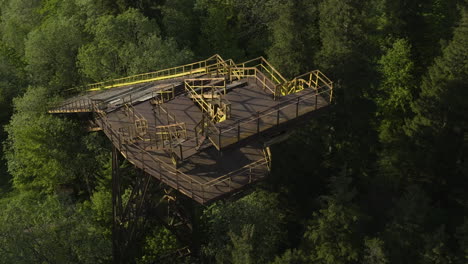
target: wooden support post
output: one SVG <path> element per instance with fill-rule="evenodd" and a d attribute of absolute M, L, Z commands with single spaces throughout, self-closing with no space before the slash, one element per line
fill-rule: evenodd
<path fill-rule="evenodd" d="M 277 92 L 278 88 L 277 90 L 278 86 L 276 84 L 274 88 L 273 98 L 276 102 L 277 98 Z"/>
<path fill-rule="evenodd" d="M 318 91 L 316 88 L 315 101 L 315 110 L 317 110 L 318 106 L 317 107 L 318 99 Z"/>
<path fill-rule="evenodd" d="M 221 140 L 221 136 L 222 132 L 221 134 L 221 128 L 219 128 L 218 133 L 218 139 L 219 149 L 223 148 L 222 147 Z"/>
<path fill-rule="evenodd" d="M 180 158 L 182 161 L 183 159 L 183 149 L 181 144 L 179 144 Z"/>
<path fill-rule="evenodd" d="M 278 104 L 277 106 L 277 126 L 279 126 L 280 114 L 280 108 Z"/>
<path fill-rule="evenodd" d="M 122 248 L 124 243 L 122 240 L 122 227 L 121 223 L 122 211 L 122 199 L 120 191 L 120 186 L 119 155 L 118 151 L 114 146 L 112 149 L 112 206 L 113 216 L 112 239 L 113 261 L 114 264 L 119 264 L 124 263 L 124 255 L 125 250 Z"/>
<path fill-rule="evenodd" d="M 162 179 L 162 169 L 161 162 L 158 162 L 159 166 L 159 179 Z"/>
<path fill-rule="evenodd" d="M 300 97 L 297 98 L 296 109 L 296 119 L 298 117 L 299 111 L 299 103 Z"/>
<path fill-rule="evenodd" d="M 261 132 L 260 131 L 260 115 L 258 111 L 257 112 L 257 133 Z"/>
<path fill-rule="evenodd" d="M 204 184 L 199 185 L 201 186 L 202 198 L 203 204 L 206 200 L 205 195 L 205 189 Z"/>
<path fill-rule="evenodd" d="M 205 137 L 206 136 L 205 125 L 205 115 L 206 114 L 202 113 L 202 133 Z"/>
<path fill-rule="evenodd" d="M 237 140 L 239 143 L 240 139 L 240 121 L 238 121 L 237 124 Z"/>

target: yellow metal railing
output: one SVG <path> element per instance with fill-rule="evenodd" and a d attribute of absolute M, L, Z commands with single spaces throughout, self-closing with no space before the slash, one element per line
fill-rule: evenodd
<path fill-rule="evenodd" d="M 85 91 L 94 91 L 135 84 L 174 78 L 198 74 L 212 76 L 222 76 L 230 81 L 239 80 L 246 77 L 255 77 L 257 82 L 262 83 L 262 88 L 270 90 L 274 95 L 274 99 L 299 91 L 308 87 L 314 88 L 326 85 L 332 88 L 332 83 L 324 74 L 317 70 L 297 77 L 290 81 L 286 80 L 279 71 L 268 62 L 265 58 L 261 57 L 237 64 L 231 59 L 225 61 L 217 54 L 205 60 L 158 71 L 142 74 L 91 84 L 84 87 Z"/>
<path fill-rule="evenodd" d="M 262 57 L 259 57 L 239 64 L 237 64 L 237 66 L 248 67 L 252 67 L 256 68 L 264 74 L 265 74 L 265 76 L 271 80 L 276 84 L 281 84 L 287 82 L 287 80 L 283 77 L 281 73 L 274 68 L 266 59 Z"/>
<path fill-rule="evenodd" d="M 170 68 L 148 73 L 140 74 L 122 78 L 110 80 L 102 82 L 86 85 L 83 90 L 90 91 L 94 91 L 108 89 L 123 86 L 142 83 L 161 80 L 168 79 L 190 75 L 195 74 L 204 74 L 212 72 L 218 69 L 221 65 L 225 64 L 224 60 L 220 56 L 216 54 L 208 59 L 180 66 Z"/>
<path fill-rule="evenodd" d="M 249 183 L 258 179 L 258 174 L 255 173 L 255 170 L 263 170 L 264 166 L 267 166 L 267 160 L 263 158 L 246 165 L 232 172 L 206 182 L 202 182 L 172 166 L 149 152 L 137 142 L 126 142 L 122 139 L 122 135 L 113 129 L 104 112 L 99 111 L 99 106 L 93 103 L 93 109 L 97 111 L 98 115 L 97 121 L 104 132 L 123 156 L 133 164 L 148 172 L 147 164 L 157 164 L 156 168 L 159 168 L 159 173 L 155 173 L 154 176 L 193 199 L 195 199 L 203 204 L 211 199 L 206 197 L 207 193 L 213 191 L 213 188 L 228 188 L 227 191 L 234 191 L 235 177 L 243 176 L 248 178 Z"/>
<path fill-rule="evenodd" d="M 185 88 L 190 94 L 192 99 L 193 99 L 198 103 L 202 110 L 202 112 L 208 113 L 212 121 L 217 122 L 221 122 L 227 119 L 230 115 L 231 103 L 226 99 L 222 97 L 226 92 L 226 82 L 224 78 L 216 78 L 210 79 L 186 79 L 184 83 L 185 83 Z M 214 104 L 211 104 L 204 98 L 205 94 L 211 95 L 211 100 L 215 99 L 215 95 L 218 102 L 218 107 L 214 109 Z M 205 93 L 207 89 L 209 93 Z M 207 80 L 211 83 L 206 83 Z M 221 89 L 224 92 L 220 92 Z"/>
<path fill-rule="evenodd" d="M 325 89 L 329 91 L 329 100 L 331 103 L 333 96 L 333 82 L 321 72 L 318 70 L 316 70 L 296 77 L 290 81 L 284 83 L 277 86 L 276 94 L 283 96 L 290 94 L 295 93 L 308 88 L 312 88 L 318 92 L 319 89 Z"/>

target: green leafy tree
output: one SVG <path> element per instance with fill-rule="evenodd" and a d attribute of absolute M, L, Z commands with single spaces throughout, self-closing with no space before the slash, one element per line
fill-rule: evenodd
<path fill-rule="evenodd" d="M 254 263 L 253 258 L 255 257 L 252 255 L 253 247 L 250 241 L 251 241 L 254 233 L 255 226 L 246 224 L 242 229 L 240 235 L 236 235 L 235 233 L 231 232 L 228 233 L 231 239 L 232 245 L 228 247 L 228 250 L 231 251 L 232 257 L 232 263 L 235 264 L 244 264 L 242 263 L 249 264 Z"/>
<path fill-rule="evenodd" d="M 415 116 L 406 126 L 406 132 L 417 145 L 419 150 L 415 165 L 420 171 L 421 180 L 439 184 L 443 186 L 450 182 L 457 182 L 461 175 L 457 174 L 460 162 L 459 157 L 463 140 L 463 132 L 467 130 L 468 111 L 467 107 L 468 93 L 467 89 L 468 71 L 467 57 L 468 51 L 468 13 L 465 9 L 461 23 L 455 30 L 453 39 L 443 51 L 443 55 L 435 59 L 434 63 L 428 70 L 427 75 L 423 78 L 420 95 L 412 106 Z M 451 186 L 456 187 L 458 183 Z"/>
<path fill-rule="evenodd" d="M 433 232 L 431 232 L 425 235 L 423 255 L 420 263 L 424 263 L 445 264 L 455 263 L 456 256 L 451 250 L 449 243 L 449 236 L 445 230 L 445 226 L 442 225 Z"/>
<path fill-rule="evenodd" d="M 162 259 L 164 259 L 163 263 L 181 263 L 167 256 L 177 250 L 180 246 L 177 240 L 173 234 L 167 229 L 162 226 L 156 226 L 149 235 L 145 237 L 144 251 L 143 255 L 137 263 L 152 263 Z"/>
<path fill-rule="evenodd" d="M 384 250 L 384 243 L 381 239 L 377 238 L 366 238 L 364 244 L 365 242 L 365 247 L 364 264 L 384 264 L 389 263 Z"/>
<path fill-rule="evenodd" d="M 309 263 L 351 263 L 356 262 L 360 259 L 361 253 L 361 232 L 359 227 L 362 216 L 357 207 L 352 201 L 356 194 L 356 190 L 351 187 L 351 179 L 343 175 L 331 179 L 331 195 L 325 197 L 326 207 L 313 214 L 313 218 L 308 225 L 304 235 L 303 250 L 307 257 Z"/>
<path fill-rule="evenodd" d="M 362 19 L 363 10 L 361 1 L 349 0 L 344 1 L 332 0 L 324 0 L 320 5 L 319 9 L 320 15 L 319 26 L 322 45 L 316 59 L 321 70 L 327 73 L 334 80 L 342 83 L 350 91 L 345 91 L 347 96 L 351 99 L 356 97 L 362 94 L 363 86 L 359 86 L 359 82 L 364 80 L 358 77 L 364 75 L 363 69 L 366 65 L 365 60 L 368 56 L 364 52 L 365 36 L 363 32 L 364 23 Z"/>
<path fill-rule="evenodd" d="M 196 10 L 200 13 L 201 31 L 198 47 L 199 53 L 205 56 L 211 55 L 217 53 L 226 58 L 231 58 L 236 61 L 259 56 L 264 54 L 265 48 L 269 42 L 267 24 L 276 18 L 268 11 L 271 0 L 243 0 L 237 1 L 227 0 L 217 0 L 213 1 L 203 0 L 196 0 Z"/>
<path fill-rule="evenodd" d="M 364 33 L 366 23 L 363 18 L 367 15 L 363 1 L 349 0 L 344 1 L 336 0 L 325 0 L 320 3 L 319 8 L 320 19 L 319 23 L 320 37 L 322 45 L 316 56 L 316 61 L 321 71 L 334 81 L 334 89 L 333 93 L 336 106 L 331 113 L 330 118 L 320 125 L 330 127 L 331 139 L 330 145 L 333 158 L 330 163 L 335 172 L 339 174 L 339 168 L 345 164 L 348 168 L 348 173 L 352 173 L 357 177 L 365 177 L 370 166 L 375 160 L 375 148 L 377 141 L 377 136 L 372 124 L 375 114 L 374 104 L 371 100 L 373 91 L 372 86 L 375 80 L 375 74 L 370 67 L 371 55 L 375 52 Z"/>
<path fill-rule="evenodd" d="M 24 192 L 24 193 L 0 200 L 0 263 L 106 263 L 110 260 L 111 244 L 109 237 L 103 234 L 101 227 L 92 221 L 91 212 L 82 207 L 64 202 L 55 196 L 42 197 L 32 193 Z"/>
<path fill-rule="evenodd" d="M 279 257 L 276 257 L 272 264 L 300 264 L 307 263 L 304 254 L 301 250 L 290 250 L 288 249 L 284 254 Z"/>
<path fill-rule="evenodd" d="M 74 19 L 59 16 L 47 19 L 40 27 L 30 33 L 25 44 L 25 57 L 28 63 L 27 70 L 31 76 L 33 84 L 42 85 L 47 85 L 50 90 L 59 91 L 65 88 L 72 87 L 78 83 L 79 77 L 76 65 L 76 57 L 78 53 L 78 49 L 83 42 L 81 29 L 75 23 Z"/>
<path fill-rule="evenodd" d="M 315 65 L 313 59 L 320 46 L 320 39 L 318 19 L 319 17 L 318 6 L 320 1 L 285 1 L 281 2 L 273 1 L 270 12 L 277 18 L 271 20 L 269 25 L 271 33 L 272 44 L 267 51 L 268 56 L 272 64 L 276 66 L 285 76 L 291 78 L 305 72 L 307 70 L 311 70 L 311 65 Z"/>
<path fill-rule="evenodd" d="M 457 5 L 463 4 L 464 0 L 452 0 L 448 1 L 434 0 L 420 0 L 414 1 L 400 0 L 394 1 L 384 1 L 384 8 L 385 12 L 384 17 L 383 29 L 386 34 L 399 38 L 407 38 L 414 48 L 416 66 L 416 70 L 418 77 L 425 72 L 426 68 L 430 65 L 435 56 L 440 54 L 441 43 L 440 39 L 447 40 L 451 39 L 452 30 L 447 30 L 454 26 L 459 17 Z"/>
<path fill-rule="evenodd" d="M 466 218 L 465 218 L 462 224 L 458 227 L 457 227 L 455 235 L 458 243 L 459 251 L 458 255 L 460 260 L 468 261 L 468 219 Z"/>
<path fill-rule="evenodd" d="M 175 40 L 180 47 L 190 47 L 192 48 L 196 46 L 200 29 L 200 22 L 198 18 L 198 15 L 194 8 L 196 0 L 174 0 L 172 1 L 167 1 L 161 8 L 162 16 L 163 30 L 166 36 Z"/>
<path fill-rule="evenodd" d="M 208 233 L 207 242 L 203 248 L 203 252 L 207 255 L 215 258 L 218 263 L 233 263 L 234 259 L 239 262 L 242 259 L 252 261 L 252 263 L 265 263 L 273 258 L 279 244 L 284 234 L 282 226 L 284 216 L 278 208 L 278 201 L 274 194 L 263 191 L 257 191 L 247 196 L 242 198 L 236 202 L 223 204 L 221 203 L 215 204 L 209 207 L 204 214 Z"/>
<path fill-rule="evenodd" d="M 8 123 L 13 111 L 13 105 L 12 101 L 14 97 L 22 93 L 23 91 L 22 87 L 26 87 L 26 75 L 24 69 L 25 65 L 14 49 L 8 47 L 1 43 L 0 44 L 0 142 L 3 142 L 7 136 L 3 128 L 4 125 Z M 0 191 L 10 188 L 10 176 L 7 172 L 7 167 L 3 155 L 3 148 L 0 147 Z"/>
<path fill-rule="evenodd" d="M 216 1 L 206 0 L 197 0 L 196 7 L 203 15 L 201 19 L 201 31 L 202 35 L 199 41 L 199 48 L 202 54 L 206 56 L 215 53 L 219 54 L 223 57 L 235 59 L 245 58 L 245 52 L 240 47 L 238 40 L 238 36 L 240 32 L 240 27 L 238 19 L 235 1 L 215 0 Z"/>
<path fill-rule="evenodd" d="M 297 1 L 285 1 L 285 2 L 277 5 L 276 15 L 278 16 L 278 19 L 273 21 L 270 26 L 272 33 L 272 45 L 268 51 L 268 56 L 270 59 L 272 64 L 277 65 L 278 69 L 288 77 L 291 77 L 299 74 L 303 67 L 303 60 L 305 44 L 301 40 L 301 32 L 296 29 L 299 22 L 300 24 L 298 13 L 302 11 L 297 6 Z"/>
<path fill-rule="evenodd" d="M 405 193 L 398 200 L 394 208 L 390 213 L 392 219 L 388 222 L 383 235 L 385 243 L 388 248 L 388 257 L 391 263 L 416 263 L 419 259 L 420 254 L 423 250 L 423 245 L 426 220 L 429 216 L 431 209 L 427 195 L 420 187 L 413 185 L 406 188 Z"/>
<path fill-rule="evenodd" d="M 0 24 L 1 38 L 6 45 L 14 49 L 22 57 L 24 54 L 25 44 L 24 40 L 25 40 L 29 32 L 36 28 L 41 23 L 41 17 L 38 11 L 42 0 L 6 0 L 8 1 L 3 1 L 1 11 L 1 20 Z"/>
<path fill-rule="evenodd" d="M 15 113 L 6 129 L 8 133 L 8 138 L 5 148 L 6 157 L 8 162 L 8 170 L 13 177 L 13 186 L 22 190 L 34 190 L 45 193 L 52 193 L 66 186 L 74 188 L 78 191 L 85 190 L 83 181 L 94 177 L 97 165 L 94 156 L 88 153 L 84 140 L 84 130 L 76 123 L 69 120 L 53 116 L 46 112 L 51 105 L 48 98 L 49 94 L 44 88 L 36 88 L 30 87 L 24 96 L 14 100 L 15 106 Z"/>
<path fill-rule="evenodd" d="M 173 40 L 161 40 L 159 29 L 154 21 L 150 20 L 134 9 L 130 9 L 125 12 L 116 16 L 108 15 L 99 17 L 95 23 L 89 23 L 86 30 L 95 37 L 92 42 L 81 47 L 78 55 L 79 65 L 82 73 L 87 77 L 95 81 L 114 78 L 152 71 L 172 66 L 180 65 L 188 61 L 192 56 L 191 52 L 187 50 L 179 50 Z"/>
<path fill-rule="evenodd" d="M 383 170 L 390 171 L 396 171 L 397 174 L 406 173 L 413 166 L 410 164 L 412 150 L 410 150 L 411 142 L 404 132 L 403 128 L 407 120 L 411 119 L 414 115 L 411 108 L 412 103 L 417 94 L 416 82 L 414 79 L 414 64 L 411 59 L 411 47 L 407 40 L 400 39 L 395 41 L 391 48 L 382 56 L 379 62 L 382 79 L 379 91 L 378 98 L 376 98 L 377 106 L 377 116 L 379 124 L 378 130 L 383 149 L 381 153 L 380 163 L 384 166 Z"/>

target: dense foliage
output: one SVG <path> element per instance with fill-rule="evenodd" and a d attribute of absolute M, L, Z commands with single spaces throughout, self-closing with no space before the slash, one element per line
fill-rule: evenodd
<path fill-rule="evenodd" d="M 319 68 L 335 82 L 335 102 L 328 112 L 295 131 L 287 141 L 273 147 L 273 170 L 269 178 L 256 186 L 253 192 L 236 201 L 222 201 L 205 208 L 191 204 L 195 227 L 190 247 L 194 249 L 191 259 L 177 260 L 165 257 L 188 244 L 180 235 L 172 232 L 155 217 L 161 197 L 155 194 L 148 197 L 144 216 L 139 220 L 125 257 L 128 263 L 180 262 L 207 263 L 362 263 L 373 264 L 396 263 L 468 263 L 468 7 L 465 0 L 140 0 L 0 0 L 0 174 L 0 263 L 110 263 L 112 258 L 112 223 L 110 143 L 100 134 L 86 132 L 78 119 L 59 117 L 47 114 L 47 107 L 69 94 L 70 87 L 179 65 L 216 54 L 239 61 L 263 55 L 289 78 Z M 139 173 L 123 162 L 124 203 L 128 199 Z"/>

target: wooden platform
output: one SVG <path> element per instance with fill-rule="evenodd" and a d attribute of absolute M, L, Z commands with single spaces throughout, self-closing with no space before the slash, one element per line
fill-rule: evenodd
<path fill-rule="evenodd" d="M 230 82 L 230 78 L 226 77 L 225 94 L 219 95 L 212 94 L 206 98 L 216 100 L 224 100 L 229 103 L 230 116 L 222 122 L 210 121 L 196 101 L 206 97 L 185 91 L 184 80 L 189 79 L 215 77 L 207 74 L 192 75 L 157 81 L 128 85 L 74 97 L 49 111 L 51 113 L 76 113 L 83 112 L 94 113 L 95 122 L 125 158 L 137 167 L 173 188 L 202 204 L 208 203 L 237 191 L 267 175 L 271 166 L 271 159 L 269 151 L 263 142 L 271 139 L 265 137 L 273 130 L 287 131 L 292 128 L 293 121 L 304 120 L 313 112 L 329 105 L 331 98 L 331 86 L 312 89 L 303 87 L 305 83 L 312 84 L 312 77 L 307 81 L 301 79 L 302 90 L 286 95 L 279 96 L 271 86 L 266 88 L 266 83 L 273 84 L 262 74 L 256 71 L 257 75 Z M 161 140 L 160 145 L 152 139 L 158 136 L 158 129 L 167 125 L 183 127 L 186 136 L 174 142 Z M 136 118 L 144 121 L 146 129 L 137 135 L 130 137 L 124 133 L 136 125 Z M 158 91 L 171 91 L 171 98 L 160 101 L 156 100 Z M 200 123 L 203 127 L 200 133 Z"/>

